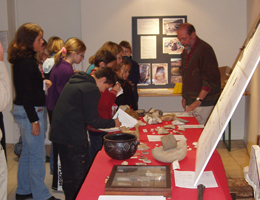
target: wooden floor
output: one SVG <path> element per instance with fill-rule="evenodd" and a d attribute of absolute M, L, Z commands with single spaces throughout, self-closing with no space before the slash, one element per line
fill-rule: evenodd
<path fill-rule="evenodd" d="M 241 140 L 233 140 L 231 144 L 231 151 L 229 152 L 221 140 L 219 143 L 217 149 L 221 156 L 225 170 L 227 178 L 244 178 L 243 169 L 244 167 L 249 165 L 250 158 L 248 153 L 246 147 L 245 143 Z M 17 182 L 16 178 L 19 158 L 14 154 L 14 144 L 7 144 L 7 151 L 8 173 L 8 200 L 15 200 L 15 191 L 17 186 Z M 52 175 L 50 175 L 50 168 L 49 163 L 46 163 L 46 172 L 45 183 L 49 189 L 53 196 L 57 197 L 55 198 L 65 199 L 63 192 L 56 192 L 51 189 L 52 179 Z M 48 155 L 50 151 L 50 146 L 46 146 L 46 151 Z M 247 198 L 246 200 L 251 200 Z"/>

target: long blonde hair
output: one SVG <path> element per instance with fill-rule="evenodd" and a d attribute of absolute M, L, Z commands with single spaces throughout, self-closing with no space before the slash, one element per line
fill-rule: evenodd
<path fill-rule="evenodd" d="M 85 45 L 80 39 L 76 38 L 71 38 L 67 40 L 64 47 L 65 47 L 66 51 L 67 51 L 66 56 L 74 52 L 79 53 L 86 51 L 86 47 Z M 59 52 L 55 54 L 54 58 L 56 66 L 57 65 L 59 65 L 61 61 L 62 57 L 62 50 L 59 51 Z"/>

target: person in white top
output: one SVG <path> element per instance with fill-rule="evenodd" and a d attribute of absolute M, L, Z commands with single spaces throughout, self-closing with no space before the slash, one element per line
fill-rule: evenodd
<path fill-rule="evenodd" d="M 10 101 L 11 91 L 10 81 L 8 73 L 4 62 L 3 61 L 4 53 L 4 49 L 0 41 L 0 112 L 1 112 L 6 108 Z M 7 167 L 5 153 L 3 148 L 1 144 L 0 145 L 0 200 L 6 200 L 7 198 Z M 0 142 L 2 138 L 2 131 L 0 128 Z"/>

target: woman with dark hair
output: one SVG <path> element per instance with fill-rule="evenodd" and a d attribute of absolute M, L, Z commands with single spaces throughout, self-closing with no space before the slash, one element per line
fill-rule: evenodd
<path fill-rule="evenodd" d="M 38 67 L 37 61 L 35 57 L 37 52 L 41 51 L 43 40 L 43 31 L 40 26 L 32 23 L 26 23 L 19 27 L 17 31 L 14 39 L 10 44 L 8 51 L 8 60 L 13 66 L 13 78 L 16 95 L 13 104 L 12 114 L 20 129 L 23 143 L 23 149 L 19 161 L 17 177 L 17 181 L 16 200 L 32 198 L 39 200 L 44 200 L 46 199 L 55 200 L 56 198 L 52 196 L 44 183 L 45 173 L 45 154 L 46 156 L 44 141 L 44 136 L 46 131 L 45 126 L 44 114 L 45 104 L 45 93 L 43 89 L 43 82 L 45 81 L 47 88 L 51 86 L 51 82 L 48 80 L 43 80 L 41 73 Z"/>

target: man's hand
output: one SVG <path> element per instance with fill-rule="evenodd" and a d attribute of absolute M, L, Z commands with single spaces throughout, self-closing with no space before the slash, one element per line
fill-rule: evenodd
<path fill-rule="evenodd" d="M 184 109 L 185 111 L 186 109 L 186 101 L 183 97 L 182 100 L 182 106 Z"/>
<path fill-rule="evenodd" d="M 188 107 L 186 110 L 186 112 L 194 111 L 196 108 L 197 107 L 201 105 L 201 101 L 195 100 L 197 101 L 195 101 L 189 106 Z"/>

